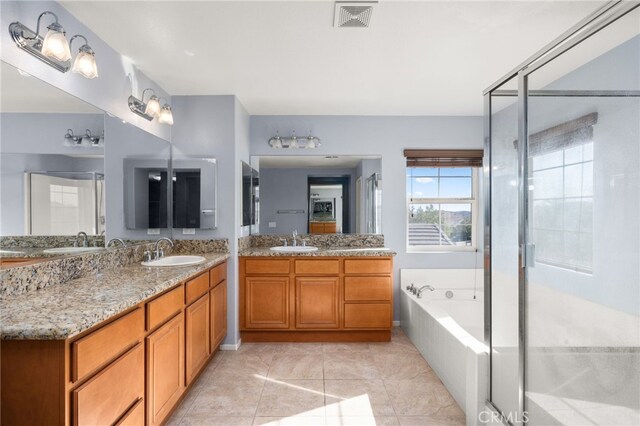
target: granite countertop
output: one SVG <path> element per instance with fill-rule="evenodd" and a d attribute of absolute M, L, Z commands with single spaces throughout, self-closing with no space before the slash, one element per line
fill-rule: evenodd
<path fill-rule="evenodd" d="M 300 257 L 376 257 L 395 256 L 396 252 L 392 251 L 391 249 L 379 247 L 339 247 L 325 248 L 319 247 L 318 251 L 306 252 L 279 252 L 273 251 L 268 247 L 250 247 L 239 252 L 239 256 L 246 257 L 263 257 L 272 256 L 289 257 L 293 256 Z"/>
<path fill-rule="evenodd" d="M 9 247 L 5 248 L 0 248 L 0 258 L 54 258 L 63 256 L 67 256 L 71 254 L 85 254 L 88 252 L 64 253 L 47 253 L 43 250 L 47 250 L 49 248 L 28 247 L 30 248 L 20 247 Z"/>
<path fill-rule="evenodd" d="M 3 340 L 62 340 L 72 337 L 113 316 L 118 314 L 196 274 L 220 263 L 230 256 L 226 253 L 210 253 L 202 255 L 207 259 L 203 264 L 179 267 L 144 267 L 139 264 L 134 264 L 113 270 L 76 279 L 63 284 L 52 285 L 44 289 L 12 296 L 4 296 L 0 302 L 0 312 L 1 336 Z"/>

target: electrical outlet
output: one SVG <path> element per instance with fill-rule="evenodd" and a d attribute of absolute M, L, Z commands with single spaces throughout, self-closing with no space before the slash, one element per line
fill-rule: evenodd
<path fill-rule="evenodd" d="M 184 236 L 185 235 L 195 235 L 195 228 L 183 228 L 182 232 Z"/>
<path fill-rule="evenodd" d="M 160 229 L 154 228 L 150 228 L 147 230 L 147 234 L 150 235 L 160 235 Z"/>
<path fill-rule="evenodd" d="M 276 228 L 276 222 L 269 222 L 268 225 L 269 228 Z"/>

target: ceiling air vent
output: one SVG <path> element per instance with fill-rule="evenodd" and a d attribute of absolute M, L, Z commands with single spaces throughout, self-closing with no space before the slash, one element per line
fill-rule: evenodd
<path fill-rule="evenodd" d="M 338 1 L 335 5 L 334 27 L 366 28 L 369 27 L 373 8 L 377 2 L 342 2 Z"/>

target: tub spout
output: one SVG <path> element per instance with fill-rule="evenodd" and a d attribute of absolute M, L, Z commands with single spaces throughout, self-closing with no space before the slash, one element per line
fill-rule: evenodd
<path fill-rule="evenodd" d="M 422 293 L 424 290 L 428 290 L 432 292 L 436 290 L 435 289 L 433 286 L 429 285 L 425 285 L 418 289 L 416 294 L 417 298 L 421 298 L 422 297 Z"/>

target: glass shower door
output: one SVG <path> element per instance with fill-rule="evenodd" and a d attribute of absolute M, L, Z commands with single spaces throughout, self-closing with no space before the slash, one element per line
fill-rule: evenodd
<path fill-rule="evenodd" d="M 640 425 L 640 75 L 640 9 L 636 9 L 600 32 L 527 75 L 527 86 L 526 239 L 527 243 L 526 289 L 525 406 L 530 424 L 543 425 L 567 424 Z"/>

